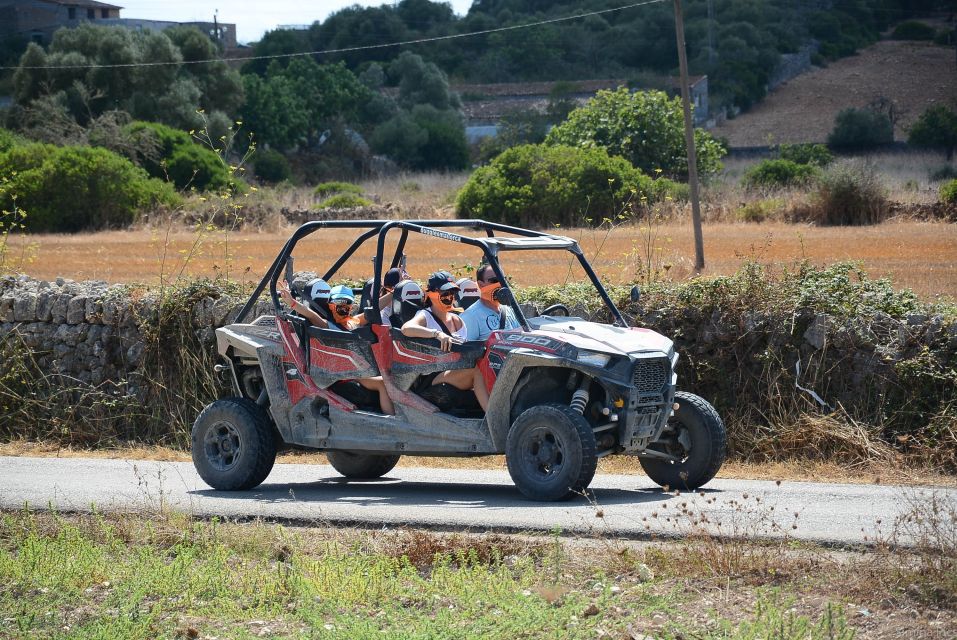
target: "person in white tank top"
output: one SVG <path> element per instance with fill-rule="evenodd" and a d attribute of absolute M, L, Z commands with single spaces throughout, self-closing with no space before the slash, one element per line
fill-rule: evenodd
<path fill-rule="evenodd" d="M 443 351 L 450 351 L 453 344 L 459 344 L 468 339 L 466 326 L 459 316 L 453 310 L 455 299 L 455 291 L 459 289 L 451 274 L 445 271 L 439 271 L 430 275 L 427 287 L 428 308 L 419 311 L 403 325 L 401 330 L 403 334 L 410 337 L 431 338 L 438 339 Z M 447 383 L 461 390 L 473 390 L 483 411 L 487 411 L 489 394 L 482 376 L 477 367 L 467 369 L 459 369 L 440 372 L 432 381 L 433 385 Z"/>

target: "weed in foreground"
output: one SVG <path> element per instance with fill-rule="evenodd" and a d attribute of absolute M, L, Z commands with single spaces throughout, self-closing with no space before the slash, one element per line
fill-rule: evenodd
<path fill-rule="evenodd" d="M 765 638 L 802 639 L 850 638 L 849 628 L 841 612 L 829 605 L 796 608 L 793 597 L 781 591 L 741 594 L 738 608 L 714 610 L 699 588 L 654 578 L 644 579 L 613 567 L 595 545 L 577 546 L 557 537 L 531 545 L 538 550 L 524 554 L 525 538 L 396 533 L 303 529 L 290 533 L 282 527 L 259 522 L 243 525 L 198 521 L 170 512 L 149 517 L 99 514 L 64 516 L 25 511 L 0 513 L 0 576 L 6 587 L 0 595 L 0 636 L 196 637 L 209 636 L 333 637 L 532 638 L 607 638 L 648 636 L 658 638 Z M 437 552 L 424 568 L 414 565 L 406 552 L 412 547 Z M 551 566 L 552 545 L 560 545 L 559 564 Z M 503 550 L 484 557 L 481 549 L 485 545 Z M 543 574 L 555 575 L 554 582 L 542 582 Z"/>

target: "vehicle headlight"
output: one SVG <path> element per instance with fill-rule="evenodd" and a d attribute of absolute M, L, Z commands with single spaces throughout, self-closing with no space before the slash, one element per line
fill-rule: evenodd
<path fill-rule="evenodd" d="M 611 359 L 611 356 L 606 354 L 591 352 L 578 352 L 577 361 L 586 365 L 598 368 L 603 368 L 608 364 Z"/>

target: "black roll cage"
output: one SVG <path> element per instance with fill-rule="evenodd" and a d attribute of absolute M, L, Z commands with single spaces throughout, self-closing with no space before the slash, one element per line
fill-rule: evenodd
<path fill-rule="evenodd" d="M 249 314 L 268 284 L 273 306 L 279 313 L 281 307 L 276 285 L 297 243 L 304 238 L 321 229 L 332 228 L 365 229 L 326 272 L 322 277 L 327 282 L 369 238 L 378 235 L 371 300 L 378 301 L 383 271 L 382 258 L 388 233 L 394 229 L 402 231 L 390 264 L 390 269 L 399 266 L 409 234 L 413 232 L 480 248 L 486 261 L 490 265 L 504 287 L 509 286 L 498 260 L 499 251 L 540 249 L 549 250 L 567 250 L 575 255 L 602 299 L 616 320 L 615 326 L 628 327 L 627 322 L 613 302 L 576 241 L 570 238 L 482 220 L 467 220 L 445 219 L 407 221 L 403 220 L 313 221 L 302 224 L 290 237 L 234 321 L 240 324 Z M 486 238 L 476 238 L 439 230 L 444 227 L 458 227 L 485 231 Z M 529 323 L 515 297 L 511 296 L 510 305 L 523 328 L 530 331 Z M 372 312 L 375 323 L 381 323 L 381 315 L 377 304 L 372 304 Z M 517 237 L 497 237 L 494 232 L 507 233 Z"/>

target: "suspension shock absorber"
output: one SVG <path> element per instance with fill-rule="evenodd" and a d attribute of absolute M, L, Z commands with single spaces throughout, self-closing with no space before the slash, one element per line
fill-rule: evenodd
<path fill-rule="evenodd" d="M 583 376 L 581 383 L 578 388 L 573 394 L 570 403 L 570 407 L 575 411 L 583 415 L 586 407 L 589 401 L 590 396 L 587 389 L 590 383 L 590 380 L 588 376 Z"/>

